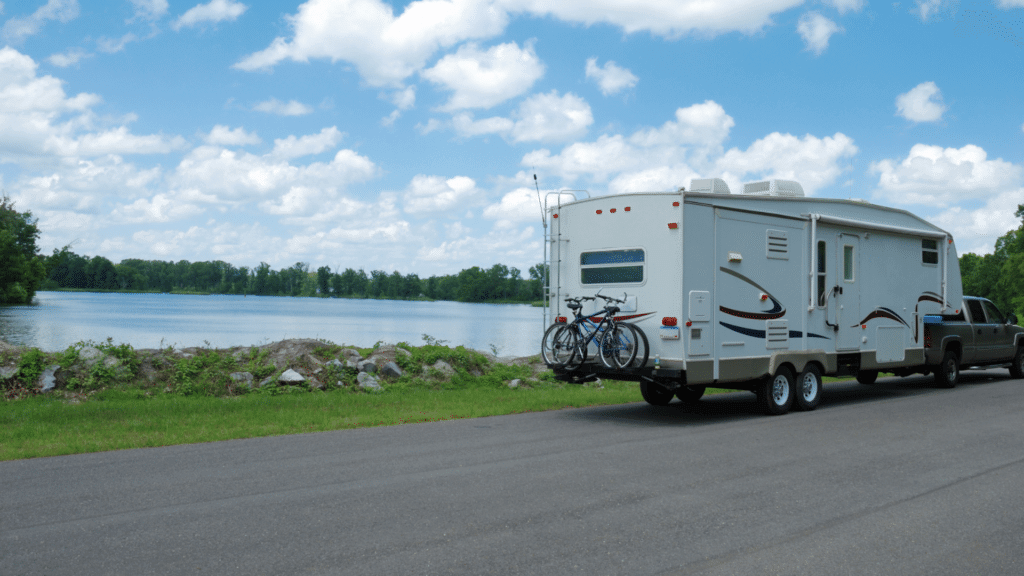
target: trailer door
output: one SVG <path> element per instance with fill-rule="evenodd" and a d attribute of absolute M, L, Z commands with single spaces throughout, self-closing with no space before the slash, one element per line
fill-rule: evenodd
<path fill-rule="evenodd" d="M 855 234 L 840 233 L 837 242 L 836 274 L 837 278 L 835 286 L 836 296 L 838 330 L 837 341 L 837 349 L 842 350 L 860 349 L 863 335 L 861 327 L 859 277 L 860 273 L 859 236 Z"/>

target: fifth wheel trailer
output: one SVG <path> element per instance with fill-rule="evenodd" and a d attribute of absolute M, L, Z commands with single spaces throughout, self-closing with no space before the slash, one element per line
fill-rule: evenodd
<path fill-rule="evenodd" d="M 638 381 L 647 402 L 666 405 L 674 395 L 683 400 L 697 400 L 707 385 L 755 391 L 768 414 L 781 414 L 794 406 L 812 410 L 821 399 L 821 375 L 852 375 L 867 379 L 879 371 L 928 372 L 923 337 L 924 316 L 959 314 L 963 299 L 957 254 L 951 234 L 910 213 L 861 201 L 806 197 L 797 182 L 776 180 L 746 184 L 741 194 L 733 194 L 721 179 L 701 179 L 676 192 L 623 194 L 575 200 L 548 206 L 547 262 L 550 268 L 548 295 L 552 318 L 571 318 L 564 298 L 598 293 L 627 299 L 616 317 L 645 331 L 649 346 L 646 363 L 615 371 L 590 360 L 572 372 L 554 367 L 558 378 L 580 380 L 598 377 Z"/>

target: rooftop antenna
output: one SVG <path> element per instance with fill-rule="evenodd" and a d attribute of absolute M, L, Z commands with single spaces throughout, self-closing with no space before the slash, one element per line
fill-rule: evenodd
<path fill-rule="evenodd" d="M 547 225 L 546 218 L 544 212 L 543 203 L 541 199 L 541 195 L 539 189 L 539 185 L 536 173 L 534 173 L 533 178 L 535 182 L 535 187 L 537 194 L 538 201 L 542 222 L 542 226 L 546 231 Z"/>

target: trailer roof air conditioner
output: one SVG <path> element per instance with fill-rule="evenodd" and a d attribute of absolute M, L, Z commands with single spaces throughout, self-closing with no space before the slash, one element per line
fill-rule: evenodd
<path fill-rule="evenodd" d="M 801 185 L 798 182 L 786 180 L 776 180 L 771 180 L 748 183 L 744 185 L 743 194 L 747 195 L 762 196 L 804 197 L 805 195 Z"/>
<path fill-rule="evenodd" d="M 730 194 L 731 192 L 726 182 L 719 178 L 711 178 L 709 179 L 695 179 L 691 180 L 690 192 L 725 194 Z"/>

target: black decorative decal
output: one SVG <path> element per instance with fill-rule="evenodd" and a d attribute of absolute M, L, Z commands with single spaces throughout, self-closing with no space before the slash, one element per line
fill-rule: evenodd
<path fill-rule="evenodd" d="M 766 338 L 766 331 L 747 328 L 723 322 L 719 322 L 720 325 L 733 331 L 744 335 L 756 338 Z M 789 338 L 803 338 L 803 332 L 793 330 L 789 330 Z M 808 332 L 807 335 L 810 338 L 830 339 L 826 336 L 825 336 Z"/>
<path fill-rule="evenodd" d="M 746 319 L 757 320 L 768 320 L 781 318 L 786 314 L 786 310 L 779 301 L 764 288 L 746 277 L 730 269 L 721 266 L 720 270 L 737 278 L 747 283 L 763 292 L 773 303 L 773 308 L 766 312 L 748 312 L 735 310 L 724 306 L 719 307 L 720 311 L 730 315 Z"/>
<path fill-rule="evenodd" d="M 895 312 L 889 308 L 879 307 L 870 313 L 858 323 L 850 327 L 855 327 L 863 325 L 873 319 L 880 318 L 884 318 L 896 321 L 909 328 L 909 324 L 905 321 Z"/>

